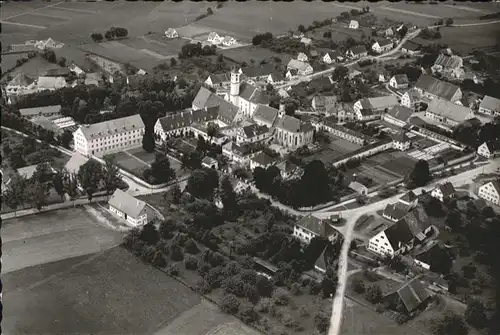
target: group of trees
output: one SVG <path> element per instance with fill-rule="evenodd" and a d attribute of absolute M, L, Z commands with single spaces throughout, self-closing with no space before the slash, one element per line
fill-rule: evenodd
<path fill-rule="evenodd" d="M 108 40 L 112 40 L 118 38 L 123 38 L 128 36 L 128 31 L 126 28 L 116 27 L 112 27 L 103 34 L 98 32 L 91 33 L 90 38 L 95 42 L 101 42 L 105 38 Z"/>
<path fill-rule="evenodd" d="M 255 45 L 260 45 L 263 41 L 267 41 L 268 42 L 273 40 L 273 34 L 269 32 L 265 32 L 267 33 L 259 34 L 255 35 L 252 39 L 252 44 Z"/>
<path fill-rule="evenodd" d="M 441 34 L 439 30 L 439 28 L 435 29 L 428 28 L 424 28 L 419 34 L 419 37 L 429 40 L 441 39 Z"/>
<path fill-rule="evenodd" d="M 82 189 L 86 192 L 88 199 L 91 200 L 94 194 L 99 191 L 105 190 L 107 195 L 113 193 L 116 188 L 122 188 L 127 187 L 120 177 L 119 170 L 110 157 L 106 156 L 104 158 L 105 162 L 104 166 L 94 159 L 88 160 L 85 164 L 81 165 L 77 174 L 71 178 L 77 180 Z"/>
<path fill-rule="evenodd" d="M 206 45 L 204 46 L 199 42 L 195 44 L 192 43 L 188 43 L 182 46 L 181 50 L 178 55 L 179 59 L 184 59 L 193 57 L 204 56 L 208 56 L 215 55 L 216 53 L 217 47 L 214 45 Z"/>
<path fill-rule="evenodd" d="M 419 160 L 415 165 L 413 170 L 407 178 L 406 182 L 409 188 L 414 188 L 424 186 L 428 184 L 432 179 L 432 175 L 429 169 L 429 163 L 425 160 Z"/>
<path fill-rule="evenodd" d="M 167 155 L 157 152 L 155 155 L 155 160 L 151 163 L 151 167 L 144 170 L 143 174 L 143 178 L 149 183 L 154 185 L 157 184 L 166 183 L 176 178 L 175 170 L 171 166 L 170 161 Z"/>

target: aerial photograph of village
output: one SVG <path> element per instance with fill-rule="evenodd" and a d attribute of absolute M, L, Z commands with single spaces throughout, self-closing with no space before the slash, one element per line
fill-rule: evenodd
<path fill-rule="evenodd" d="M 353 2 L 291 1 L 126 1 L 37 0 L 31 1 L 0 1 L 1 77 L 1 333 L 14 335 L 500 335 L 500 2 L 445 1 Z"/>

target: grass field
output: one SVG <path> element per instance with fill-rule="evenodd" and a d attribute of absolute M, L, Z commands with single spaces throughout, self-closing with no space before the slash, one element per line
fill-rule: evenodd
<path fill-rule="evenodd" d="M 53 64 L 41 57 L 34 57 L 27 62 L 13 70 L 10 74 L 11 77 L 15 77 L 18 73 L 23 73 L 29 77 L 34 79 L 41 75 L 45 72 L 51 69 L 58 69 L 62 68 L 57 64 Z M 8 55 L 11 56 L 13 55 Z"/>
<path fill-rule="evenodd" d="M 252 58 L 257 66 L 263 60 L 269 60 L 275 57 L 280 57 L 282 65 L 286 66 L 290 60 L 295 56 L 283 53 L 276 53 L 268 49 L 254 46 L 248 46 L 244 47 L 224 50 L 218 51 L 225 56 L 239 63 L 245 62 L 249 65 Z"/>

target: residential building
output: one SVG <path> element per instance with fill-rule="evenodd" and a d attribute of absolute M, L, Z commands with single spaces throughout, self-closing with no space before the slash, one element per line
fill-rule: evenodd
<path fill-rule="evenodd" d="M 230 36 L 225 36 L 222 41 L 222 44 L 225 46 L 231 46 L 236 44 L 236 39 Z"/>
<path fill-rule="evenodd" d="M 478 192 L 478 196 L 483 199 L 496 205 L 500 205 L 500 183 L 498 180 L 494 180 L 487 183 L 479 187 Z"/>
<path fill-rule="evenodd" d="M 89 159 L 89 158 L 84 156 L 77 152 L 74 152 L 71 157 L 65 165 L 64 168 L 71 174 L 78 174 L 80 167 L 86 163 Z"/>
<path fill-rule="evenodd" d="M 425 74 L 422 74 L 417 81 L 415 85 L 415 89 L 420 93 L 422 97 L 428 100 L 432 100 L 436 98 L 439 98 L 453 102 L 458 101 L 462 99 L 462 93 L 461 89 L 457 86 Z"/>
<path fill-rule="evenodd" d="M 287 66 L 287 70 L 295 70 L 297 71 L 297 75 L 303 75 L 301 76 L 309 75 L 313 73 L 313 69 L 311 65 L 309 63 L 300 61 L 299 60 L 291 59 L 288 64 Z M 290 72 L 290 76 L 293 76 L 292 72 L 291 74 Z M 287 72 L 287 76 L 288 78 L 288 74 Z"/>
<path fill-rule="evenodd" d="M 315 237 L 323 237 L 329 239 L 338 235 L 337 231 L 332 225 L 330 220 L 322 220 L 316 217 L 311 214 L 303 217 L 295 223 L 294 228 L 293 235 L 299 239 L 304 243 L 308 243 Z"/>
<path fill-rule="evenodd" d="M 344 59 L 342 53 L 337 50 L 329 52 L 328 52 L 322 57 L 322 61 L 327 64 L 329 64 L 343 61 Z"/>
<path fill-rule="evenodd" d="M 432 244 L 430 247 L 414 256 L 413 259 L 416 264 L 424 269 L 445 274 L 449 274 L 449 270 L 451 270 L 453 260 L 449 252 L 442 246 L 436 241 L 432 241 L 437 243 Z M 445 273 L 438 271 L 446 268 L 446 266 L 450 268 Z M 438 269 L 436 269 L 436 264 Z"/>
<path fill-rule="evenodd" d="M 319 57 L 319 53 L 315 50 L 311 50 L 309 53 L 309 54 L 312 59 L 317 59 L 315 58 Z"/>
<path fill-rule="evenodd" d="M 360 182 L 356 181 L 353 181 L 349 183 L 348 187 L 356 192 L 357 194 L 362 195 L 367 195 L 368 193 L 368 189 L 365 185 Z"/>
<path fill-rule="evenodd" d="M 314 129 L 310 122 L 304 122 L 291 116 L 285 115 L 277 119 L 275 127 L 275 134 L 274 138 L 279 144 L 285 147 L 292 148 L 298 148 L 308 144 L 312 143 L 313 139 L 313 135 Z"/>
<path fill-rule="evenodd" d="M 389 81 L 389 86 L 393 87 L 395 89 L 404 89 L 408 88 L 409 81 L 407 75 L 405 74 L 400 74 L 393 76 Z"/>
<path fill-rule="evenodd" d="M 353 107 L 356 114 L 357 120 L 367 120 L 379 118 L 381 114 L 387 112 L 392 108 L 399 104 L 397 97 L 392 95 L 388 95 L 390 96 L 386 96 L 371 98 L 364 98 L 359 100 L 355 103 Z"/>
<path fill-rule="evenodd" d="M 415 55 L 419 53 L 420 53 L 420 45 L 412 41 L 406 41 L 402 46 L 401 51 L 406 54 L 411 55 Z"/>
<path fill-rule="evenodd" d="M 329 110 L 337 106 L 338 102 L 337 101 L 337 96 L 328 96 L 318 95 L 313 97 L 312 102 L 312 107 L 315 111 L 319 113 L 324 114 Z"/>
<path fill-rule="evenodd" d="M 163 141 L 164 141 L 168 138 L 166 137 L 183 135 L 187 132 L 191 130 L 190 128 L 193 124 L 207 122 L 216 120 L 217 116 L 217 106 L 206 109 L 194 110 L 188 110 L 176 112 L 160 118 L 156 122 L 154 128 L 154 132 L 157 137 Z"/>
<path fill-rule="evenodd" d="M 339 137 L 353 143 L 357 144 L 362 145 L 366 144 L 369 138 L 366 135 L 337 124 L 335 119 L 327 118 L 319 128 L 327 131 L 337 137 Z"/>
<path fill-rule="evenodd" d="M 379 82 L 384 83 L 388 81 L 389 80 L 388 75 L 385 71 L 381 71 L 378 75 L 378 80 Z"/>
<path fill-rule="evenodd" d="M 80 126 L 78 130 L 73 133 L 75 150 L 86 156 L 93 155 L 100 157 L 107 154 L 125 150 L 141 146 L 145 128 L 144 124 L 140 115 L 136 114 L 131 116 L 107 121 L 89 125 Z"/>
<path fill-rule="evenodd" d="M 21 95 L 26 94 L 33 93 L 36 88 L 36 84 L 35 80 L 22 73 L 18 73 L 7 85 L 5 90 L 7 95 Z"/>
<path fill-rule="evenodd" d="M 117 188 L 108 202 L 110 212 L 126 221 L 128 223 L 135 227 L 143 226 L 155 218 L 154 212 L 150 206 L 145 202 L 136 198 L 129 194 Z"/>
<path fill-rule="evenodd" d="M 165 37 L 171 39 L 178 38 L 179 36 L 177 30 L 173 28 L 168 28 L 165 32 Z"/>
<path fill-rule="evenodd" d="M 295 178 L 300 178 L 302 174 L 303 170 L 301 168 L 287 160 L 285 160 L 275 165 L 280 171 L 280 174 L 283 180 L 285 180 Z"/>
<path fill-rule="evenodd" d="M 265 125 L 252 124 L 242 127 L 237 130 L 236 136 L 236 140 L 237 144 L 249 143 L 253 143 L 265 140 L 270 138 L 272 134 L 271 130 Z"/>
<path fill-rule="evenodd" d="M 411 89 L 403 94 L 401 98 L 401 105 L 406 107 L 410 109 L 413 109 L 417 107 L 421 100 L 421 96 L 418 90 Z"/>
<path fill-rule="evenodd" d="M 386 37 L 390 37 L 394 35 L 394 30 L 391 27 L 387 28 L 387 29 L 383 31 L 383 35 Z"/>
<path fill-rule="evenodd" d="M 195 138 L 199 138 L 200 136 L 207 142 L 217 145 L 221 145 L 226 142 L 228 141 L 228 137 L 220 132 L 216 132 L 213 136 L 209 136 L 208 133 L 208 123 L 195 123 L 191 125 L 189 129 L 193 134 Z M 213 121 L 210 123 L 213 123 L 217 125 L 217 121 Z M 216 106 L 214 109 L 217 108 Z"/>
<path fill-rule="evenodd" d="M 252 152 L 251 148 L 247 146 L 240 146 L 235 143 L 231 141 L 227 143 L 222 146 L 222 154 L 227 157 L 231 161 L 240 165 L 248 166 L 251 158 L 257 154 L 257 152 Z"/>
<path fill-rule="evenodd" d="M 417 206 L 418 202 L 418 198 L 414 192 L 410 190 L 410 191 L 406 193 L 401 197 L 398 200 L 398 202 L 410 208 L 414 208 Z"/>
<path fill-rule="evenodd" d="M 300 42 L 304 44 L 306 46 L 307 46 L 311 45 L 312 41 L 311 39 L 306 37 L 302 37 L 300 40 Z"/>
<path fill-rule="evenodd" d="M 253 115 L 253 119 L 256 124 L 270 128 L 272 128 L 274 125 L 279 113 L 280 112 L 276 109 L 266 105 L 259 104 L 256 109 Z"/>
<path fill-rule="evenodd" d="M 456 78 L 460 78 L 464 73 L 462 69 L 463 65 L 463 59 L 457 55 L 453 55 L 449 56 L 444 54 L 440 54 L 431 68 L 432 74 L 439 73 L 446 76 L 450 76 Z"/>
<path fill-rule="evenodd" d="M 269 74 L 266 80 L 266 82 L 274 86 L 276 85 L 280 85 L 284 84 L 286 79 L 283 73 L 279 72 L 280 71 L 276 71 L 273 73 Z"/>
<path fill-rule="evenodd" d="M 349 28 L 352 29 L 359 29 L 359 22 L 355 20 L 351 20 L 349 24 Z"/>
<path fill-rule="evenodd" d="M 301 62 L 308 62 L 308 56 L 304 53 L 300 52 L 297 57 L 297 60 Z"/>
<path fill-rule="evenodd" d="M 485 95 L 479 106 L 479 112 L 485 114 L 493 116 L 500 116 L 500 99 Z"/>
<path fill-rule="evenodd" d="M 400 220 L 407 214 L 410 209 L 408 206 L 403 203 L 399 202 L 392 204 L 388 204 L 385 208 L 382 214 L 383 217 L 393 222 L 396 222 Z"/>
<path fill-rule="evenodd" d="M 495 141 L 491 141 L 485 142 L 479 146 L 477 150 L 477 154 L 488 159 L 495 157 L 497 157 L 500 153 L 500 140 L 493 140 Z"/>
<path fill-rule="evenodd" d="M 59 116 L 61 115 L 61 105 L 54 105 L 50 106 L 46 106 L 29 108 L 24 108 L 19 110 L 21 116 L 28 119 L 31 119 L 35 117 L 42 116 L 46 117 Z"/>
<path fill-rule="evenodd" d="M 431 196 L 437 199 L 441 202 L 443 202 L 450 199 L 455 198 L 456 194 L 456 191 L 453 185 L 449 182 L 445 182 L 445 183 L 439 185 L 434 189 L 431 192 Z"/>
<path fill-rule="evenodd" d="M 287 73 L 286 71 L 285 76 L 286 80 L 291 80 L 295 78 L 299 75 L 298 70 L 294 68 L 287 68 Z M 293 63 L 292 66 L 297 66 L 297 64 Z"/>
<path fill-rule="evenodd" d="M 473 111 L 468 107 L 461 106 L 452 102 L 446 100 L 440 99 L 433 99 L 429 104 L 427 109 L 425 113 L 425 117 L 432 119 L 449 126 L 454 127 L 466 121 L 475 117 Z"/>
<path fill-rule="evenodd" d="M 218 44 L 222 43 L 223 38 L 220 36 L 215 32 L 210 32 L 208 36 L 207 41 L 214 44 Z"/>
<path fill-rule="evenodd" d="M 387 39 L 382 39 L 380 40 L 375 42 L 372 46 L 372 50 L 377 53 L 382 53 L 390 50 L 394 47 L 394 43 L 391 40 Z"/>
<path fill-rule="evenodd" d="M 256 81 L 261 81 L 265 82 L 269 81 L 273 77 L 278 80 L 278 75 L 281 74 L 272 64 L 264 64 L 259 66 L 253 66 L 240 68 L 238 72 L 247 78 Z"/>
<path fill-rule="evenodd" d="M 58 77 L 40 76 L 37 81 L 37 87 L 39 92 L 44 91 L 52 91 L 60 89 L 64 87 L 67 85 L 66 81 L 64 77 Z"/>
<path fill-rule="evenodd" d="M 410 314 L 414 313 L 417 309 L 421 308 L 425 308 L 430 300 L 431 295 L 426 289 L 424 285 L 419 281 L 418 277 L 416 277 L 403 284 L 402 286 L 395 291 L 390 293 L 383 297 L 383 300 L 389 303 L 390 306 L 403 306 L 405 314 Z"/>
<path fill-rule="evenodd" d="M 250 159 L 250 169 L 253 170 L 258 167 L 265 169 L 269 168 L 270 166 L 275 165 L 278 161 L 278 159 L 270 156 L 267 154 L 263 152 L 259 152 Z"/>
<path fill-rule="evenodd" d="M 364 45 L 359 45 L 361 46 L 356 46 L 349 49 L 346 53 L 347 56 L 351 58 L 356 59 L 360 58 L 365 57 L 368 55 L 368 51 L 366 49 Z"/>
<path fill-rule="evenodd" d="M 413 110 L 402 105 L 397 105 L 390 109 L 388 113 L 383 116 L 383 119 L 388 122 L 402 128 L 408 125 L 413 112 Z"/>
<path fill-rule="evenodd" d="M 223 74 L 212 74 L 208 76 L 204 83 L 210 87 L 212 87 L 218 89 L 229 89 L 230 87 L 231 79 L 230 74 L 226 73 L 221 73 Z"/>
<path fill-rule="evenodd" d="M 219 167 L 218 162 L 217 160 L 208 156 L 206 156 L 202 159 L 201 163 L 202 167 L 206 167 L 206 168 L 218 170 Z"/>
<path fill-rule="evenodd" d="M 396 134 L 392 136 L 393 142 L 393 148 L 402 151 L 406 151 L 410 149 L 411 145 L 411 141 L 409 137 L 407 136 L 405 131 L 401 131 Z"/>

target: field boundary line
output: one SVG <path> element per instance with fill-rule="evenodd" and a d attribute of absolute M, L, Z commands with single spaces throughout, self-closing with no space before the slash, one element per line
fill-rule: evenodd
<path fill-rule="evenodd" d="M 0 23 L 5 24 L 15 25 L 20 26 L 28 27 L 40 29 L 47 29 L 47 27 L 46 26 L 42 26 L 36 25 L 26 24 L 14 22 L 10 22 L 2 20 Z"/>
<path fill-rule="evenodd" d="M 57 9 L 65 10 L 74 12 L 78 12 L 92 14 L 99 14 L 99 12 L 87 10 L 78 9 L 62 7 L 57 7 Z M 63 1 L 57 4 L 65 3 L 65 1 Z"/>
<path fill-rule="evenodd" d="M 54 7 L 60 4 L 66 2 L 64 1 L 60 1 L 60 2 L 46 6 L 29 11 L 14 15 L 13 15 L 9 17 L 0 19 L 2 20 L 2 21 L 25 15 L 32 13 L 37 12 L 46 8 Z"/>

